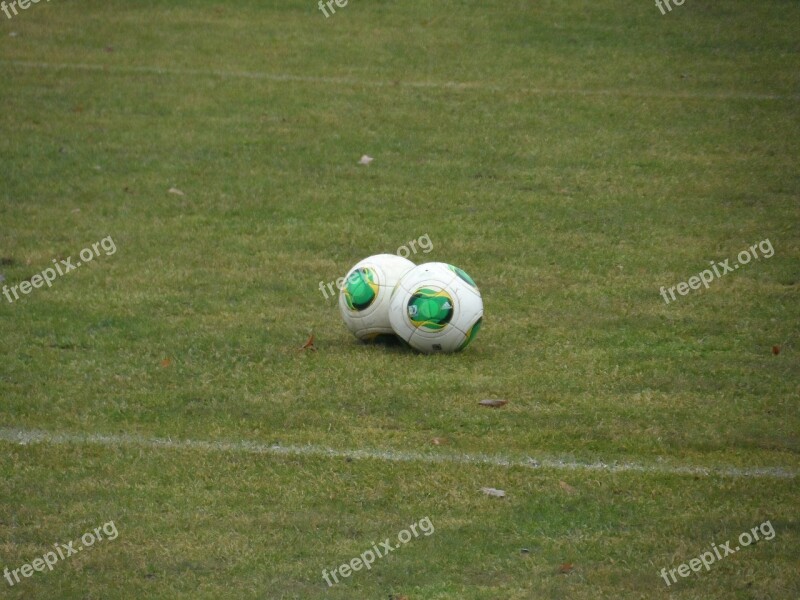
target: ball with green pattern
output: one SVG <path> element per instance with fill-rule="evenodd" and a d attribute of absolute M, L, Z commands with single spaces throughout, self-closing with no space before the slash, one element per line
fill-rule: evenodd
<path fill-rule="evenodd" d="M 473 279 L 462 269 L 446 263 L 427 263 L 413 268 L 400 279 L 392 294 L 390 310 L 390 320 L 395 333 L 414 348 L 424 353 L 445 352 L 456 352 L 464 349 L 474 340 L 482 324 L 483 306 L 481 295 Z"/>
<path fill-rule="evenodd" d="M 354 265 L 340 281 L 339 308 L 345 325 L 355 336 L 363 341 L 371 341 L 386 336 L 394 336 L 389 319 L 389 309 L 391 293 L 400 277 L 415 266 L 412 262 L 402 257 L 389 254 L 372 255 Z"/>

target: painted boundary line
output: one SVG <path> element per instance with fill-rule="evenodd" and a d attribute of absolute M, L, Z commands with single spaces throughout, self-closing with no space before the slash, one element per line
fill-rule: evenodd
<path fill-rule="evenodd" d="M 0 65 L 8 65 L 21 68 L 63 70 L 93 71 L 123 74 L 137 74 L 250 79 L 278 82 L 288 82 L 335 85 L 357 87 L 398 87 L 451 90 L 477 90 L 481 91 L 526 93 L 534 95 L 611 96 L 642 98 L 734 100 L 800 100 L 800 95 L 786 95 L 744 92 L 652 92 L 637 90 L 547 88 L 521 87 L 480 82 L 432 81 L 393 81 L 369 80 L 346 77 L 309 76 L 281 73 L 273 73 L 254 71 L 209 70 L 146 66 L 125 66 L 79 63 L 57 63 L 11 60 L 0 60 Z"/>
<path fill-rule="evenodd" d="M 158 449 L 197 450 L 208 452 L 231 452 L 283 456 L 303 456 L 325 458 L 349 458 L 357 460 L 378 460 L 400 462 L 418 462 L 432 464 L 444 463 L 553 470 L 621 472 L 635 472 L 649 474 L 682 475 L 711 477 L 793 479 L 798 475 L 795 470 L 779 467 L 763 467 L 741 468 L 726 466 L 708 467 L 617 462 L 611 463 L 596 462 L 592 463 L 555 458 L 527 459 L 518 459 L 496 455 L 442 454 L 368 449 L 364 450 L 342 450 L 313 445 L 297 445 L 283 446 L 244 441 L 238 442 L 186 440 L 177 440 L 129 435 L 108 435 L 85 433 L 61 433 L 15 428 L 0 428 L 0 440 L 21 445 L 38 444 L 63 445 L 92 445 L 108 447 L 132 447 Z"/>

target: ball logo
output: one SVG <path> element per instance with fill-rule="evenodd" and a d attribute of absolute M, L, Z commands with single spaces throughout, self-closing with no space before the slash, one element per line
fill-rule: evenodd
<path fill-rule="evenodd" d="M 409 318 L 413 326 L 431 331 L 440 331 L 449 323 L 453 316 L 453 300 L 445 290 L 436 290 L 428 288 L 421 288 L 414 293 L 409 300 L 407 307 Z"/>

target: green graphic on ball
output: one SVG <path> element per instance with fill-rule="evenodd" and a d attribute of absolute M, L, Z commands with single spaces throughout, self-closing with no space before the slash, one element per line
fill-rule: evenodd
<path fill-rule="evenodd" d="M 448 268 L 459 276 L 463 280 L 469 284 L 473 287 L 477 289 L 477 286 L 473 279 L 463 270 L 453 265 L 447 264 Z"/>
<path fill-rule="evenodd" d="M 438 291 L 427 288 L 421 288 L 412 295 L 407 306 L 407 311 L 410 321 L 416 327 L 420 327 L 432 331 L 442 330 L 450 321 L 454 313 L 452 297 L 444 291 Z"/>
<path fill-rule="evenodd" d="M 482 322 L 482 318 L 481 316 L 470 329 L 467 333 L 466 339 L 457 350 L 460 351 L 467 347 L 472 340 L 476 337 L 480 328 Z"/>
<path fill-rule="evenodd" d="M 377 297 L 379 287 L 376 281 L 377 277 L 374 271 L 368 267 L 364 267 L 356 270 L 347 278 L 346 285 L 343 290 L 345 301 L 349 309 L 356 311 L 360 311 L 365 309 L 373 303 Z"/>

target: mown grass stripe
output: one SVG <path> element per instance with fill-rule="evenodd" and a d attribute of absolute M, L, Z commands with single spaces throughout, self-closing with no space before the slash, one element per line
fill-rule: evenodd
<path fill-rule="evenodd" d="M 346 77 L 334 77 L 248 71 L 238 71 L 214 69 L 187 69 L 151 66 L 128 66 L 76 63 L 55 63 L 13 60 L 0 60 L 0 65 L 8 65 L 21 68 L 90 71 L 125 74 L 144 74 L 178 76 L 255 79 L 270 81 L 369 87 L 398 87 L 487 91 L 525 93 L 533 95 L 603 96 L 669 99 L 750 100 L 800 100 L 800 95 L 786 95 L 755 92 L 738 92 L 730 91 L 714 92 L 625 90 L 621 89 L 588 89 L 525 87 L 484 82 L 430 81 L 390 81 L 361 79 Z"/>

